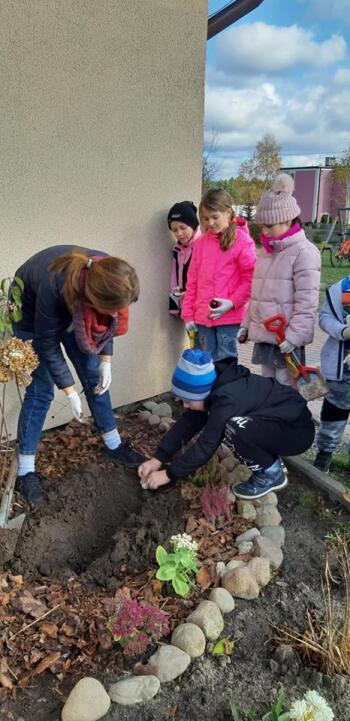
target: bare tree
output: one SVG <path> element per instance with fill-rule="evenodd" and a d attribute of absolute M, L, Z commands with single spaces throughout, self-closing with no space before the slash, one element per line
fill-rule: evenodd
<path fill-rule="evenodd" d="M 217 156 L 218 146 L 218 132 L 214 127 L 208 140 L 204 142 L 203 150 L 202 169 L 202 192 L 204 192 L 212 186 L 220 171 L 221 164 Z"/>
<path fill-rule="evenodd" d="M 253 208 L 257 203 L 262 195 L 270 186 L 281 165 L 281 159 L 280 154 L 281 148 L 272 134 L 267 133 L 261 139 L 257 141 L 252 157 L 243 162 L 240 167 L 238 179 L 241 185 L 241 193 L 242 203 L 245 207 L 245 213 L 249 219 L 253 216 Z"/>

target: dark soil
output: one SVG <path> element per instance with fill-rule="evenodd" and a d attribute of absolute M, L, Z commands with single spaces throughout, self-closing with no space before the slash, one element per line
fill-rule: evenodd
<path fill-rule="evenodd" d="M 285 492 L 280 494 L 280 509 L 286 531 L 285 559 L 282 568 L 256 602 L 237 600 L 235 611 L 226 618 L 224 635 L 236 640 L 233 657 L 213 657 L 209 645 L 205 656 L 194 661 L 182 677 L 171 683 L 162 685 L 157 697 L 147 704 L 125 707 L 114 704 L 105 717 L 106 721 L 191 721 L 230 721 L 229 700 L 233 698 L 240 709 L 254 712 L 257 719 L 267 712 L 276 699 L 279 688 L 284 687 L 287 704 L 310 688 L 318 690 L 329 702 L 335 712 L 335 721 L 350 721 L 350 679 L 340 676 L 329 678 L 302 663 L 297 669 L 281 669 L 272 664 L 271 623 L 304 629 L 307 608 L 319 611 L 322 607 L 321 579 L 324 563 L 325 535 L 335 528 L 349 523 L 349 516 L 342 511 L 323 502 L 314 492 L 294 479 Z M 55 510 L 41 511 L 39 516 L 28 523 L 17 563 L 39 569 L 42 562 L 47 563 L 55 573 L 68 566 L 76 571 L 83 570 L 100 583 L 119 575 L 121 560 L 126 561 L 129 569 L 147 566 L 149 553 L 154 554 L 154 544 L 174 531 L 181 532 L 183 528 L 181 504 L 172 492 L 141 497 L 136 479 L 125 474 L 99 472 L 96 468 L 88 467 L 80 473 L 71 475 L 58 492 Z M 49 675 L 41 679 L 39 687 L 23 689 L 17 699 L 3 702 L 0 720 L 59 721 L 62 704 L 74 681 L 69 678 L 60 683 Z M 90 675 L 97 677 L 106 685 L 116 680 L 116 675 L 92 667 Z M 116 530 L 120 543 L 109 540 Z M 65 539 L 59 554 L 55 550 L 62 538 Z M 77 487 L 85 491 L 79 499 L 76 492 Z M 87 543 L 87 528 L 91 534 Z"/>
<path fill-rule="evenodd" d="M 156 546 L 167 539 L 183 525 L 183 506 L 179 487 L 174 487 L 164 493 L 142 492 L 136 472 L 125 471 L 117 466 L 112 470 L 89 464 L 77 471 L 72 471 L 50 494 L 50 500 L 27 517 L 16 551 L 16 557 L 12 566 L 15 573 L 40 574 L 57 578 L 85 572 L 88 579 L 109 588 L 119 579 L 121 574 L 139 572 L 147 569 L 154 561 Z"/>

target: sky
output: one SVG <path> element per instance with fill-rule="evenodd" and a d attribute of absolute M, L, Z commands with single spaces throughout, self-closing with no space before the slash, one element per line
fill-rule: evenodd
<path fill-rule="evenodd" d="M 208 41 L 205 104 L 205 140 L 208 145 L 215 136 L 217 146 L 216 155 L 219 178 L 235 176 L 242 161 L 251 157 L 256 142 L 266 133 L 272 133 L 281 144 L 282 166 L 324 165 L 325 156 L 339 156 L 350 143 L 350 0 L 264 0 L 260 6 L 232 26 Z M 230 0 L 209 0 L 208 7 L 209 16 L 226 5 Z"/>

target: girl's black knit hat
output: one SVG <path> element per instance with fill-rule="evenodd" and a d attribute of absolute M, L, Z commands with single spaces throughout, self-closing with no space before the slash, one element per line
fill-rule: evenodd
<path fill-rule="evenodd" d="M 198 227 L 199 223 L 197 215 L 197 209 L 193 202 L 189 201 L 183 201 L 174 204 L 170 210 L 168 214 L 168 225 L 170 229 L 171 221 L 181 222 L 191 227 L 195 230 Z"/>

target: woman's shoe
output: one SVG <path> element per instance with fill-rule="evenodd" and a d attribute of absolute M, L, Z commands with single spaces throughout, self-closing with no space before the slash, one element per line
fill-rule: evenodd
<path fill-rule="evenodd" d="M 266 495 L 272 491 L 280 490 L 286 486 L 288 482 L 287 473 L 285 467 L 280 459 L 278 459 L 269 467 L 260 471 L 253 472 L 250 478 L 245 482 L 233 487 L 233 492 L 239 499 L 248 500 L 258 499 Z"/>
<path fill-rule="evenodd" d="M 19 492 L 26 501 L 31 504 L 38 504 L 48 500 L 48 494 L 44 489 L 41 482 L 44 478 L 41 474 L 34 472 L 29 472 L 22 476 L 17 476 L 15 484 L 15 490 Z"/>
<path fill-rule="evenodd" d="M 145 461 L 145 457 L 133 449 L 129 440 L 125 440 L 115 449 L 112 450 L 107 448 L 104 449 L 104 455 L 107 459 L 112 461 L 117 464 L 121 465 L 127 468 L 137 469 L 139 465 Z"/>

